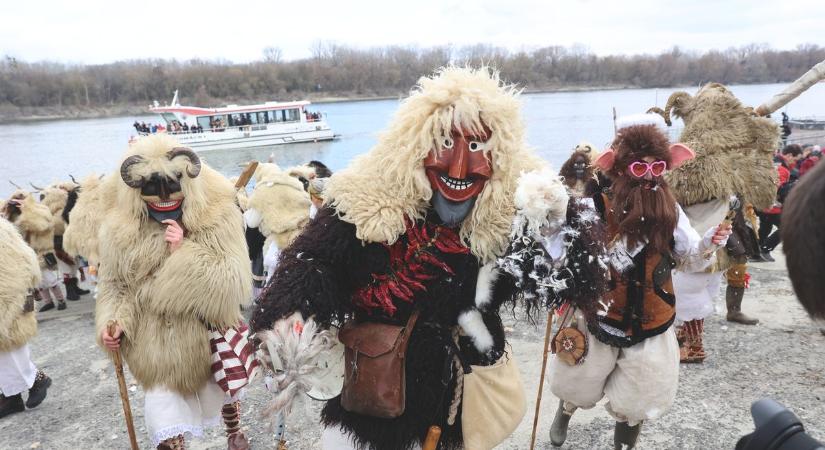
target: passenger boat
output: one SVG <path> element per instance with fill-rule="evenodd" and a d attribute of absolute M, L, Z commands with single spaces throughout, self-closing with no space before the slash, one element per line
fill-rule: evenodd
<path fill-rule="evenodd" d="M 332 140 L 335 136 L 322 113 L 310 111 L 310 101 L 277 102 L 273 101 L 255 105 L 230 105 L 218 108 L 208 108 L 180 105 L 178 101 L 178 93 L 176 90 L 170 106 L 160 106 L 157 101 L 149 110 L 161 116 L 166 133 L 175 135 L 180 143 L 197 150 L 230 149 L 269 146 L 292 143 Z M 152 131 L 138 129 L 138 134 L 145 135 Z"/>

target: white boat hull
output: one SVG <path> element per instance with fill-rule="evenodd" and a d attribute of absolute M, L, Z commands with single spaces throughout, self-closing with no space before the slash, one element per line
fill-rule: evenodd
<path fill-rule="evenodd" d="M 237 149 L 257 147 L 263 147 L 294 143 L 323 141 L 334 139 L 333 131 L 329 128 L 318 130 L 296 131 L 275 134 L 252 131 L 246 132 L 230 129 L 220 132 L 188 133 L 173 134 L 181 144 L 200 151 L 216 149 Z"/>

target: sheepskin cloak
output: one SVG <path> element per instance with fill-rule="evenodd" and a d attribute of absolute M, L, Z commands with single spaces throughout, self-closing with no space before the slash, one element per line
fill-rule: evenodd
<path fill-rule="evenodd" d="M 37 324 L 34 312 L 23 312 L 23 307 L 29 290 L 37 286 L 41 276 L 37 257 L 34 252 L 27 244 L 14 226 L 4 219 L 0 218 L 0 281 L 0 352 L 7 352 L 15 349 L 27 343 L 37 333 Z"/>
<path fill-rule="evenodd" d="M 164 239 L 165 226 L 149 218 L 138 189 L 131 189 L 118 179 L 115 203 L 100 225 L 100 265 L 96 315 L 96 326 L 99 345 L 101 332 L 113 319 L 123 328 L 125 338 L 121 342 L 121 351 L 132 373 L 145 389 L 160 385 L 184 395 L 198 391 L 211 376 L 208 329 L 235 326 L 240 322 L 240 306 L 250 298 L 252 282 L 240 211 L 235 203 L 235 192 L 229 181 L 204 164 L 198 177 L 180 179 L 184 195 L 182 224 L 187 231 L 181 247 L 171 254 Z M 150 161 L 135 169 L 139 176 L 149 176 L 148 169 L 184 172 L 185 157 L 167 161 L 165 154 L 178 144 L 166 136 L 153 139 L 142 139 L 130 148 L 130 153 L 142 155 Z"/>
<path fill-rule="evenodd" d="M 112 192 L 120 181 L 117 175 L 110 175 L 102 179 L 94 175 L 90 176 L 82 180 L 79 188 L 77 201 L 69 214 L 69 222 L 65 229 L 63 242 L 64 248 L 69 255 L 79 255 L 83 257 L 93 265 L 97 265 L 99 261 L 99 227 L 107 212 L 112 208 L 113 196 Z"/>
<path fill-rule="evenodd" d="M 49 209 L 45 206 L 37 202 L 30 194 L 26 194 L 21 209 L 20 215 L 15 218 L 14 223 L 25 238 L 30 247 L 34 250 L 37 255 L 40 269 L 48 269 L 44 256 L 49 253 L 54 253 L 53 217 Z"/>
<path fill-rule="evenodd" d="M 780 134 L 778 126 L 772 119 L 755 116 L 751 108 L 746 108 L 723 84 L 711 83 L 703 87 L 694 97 L 684 92 L 675 92 L 669 99 L 664 112 L 666 121 L 670 123 L 670 114 L 683 119 L 685 126 L 679 140 L 695 151 L 697 157 L 665 175 L 671 190 L 679 203 L 684 207 L 716 200 L 728 199 L 731 195 L 739 195 L 743 202 L 752 203 L 757 210 L 768 209 L 776 198 L 776 172 L 771 158 L 779 145 Z"/>

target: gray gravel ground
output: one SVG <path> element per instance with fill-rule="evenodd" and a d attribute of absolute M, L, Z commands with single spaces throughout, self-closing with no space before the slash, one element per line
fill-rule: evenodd
<path fill-rule="evenodd" d="M 662 418 L 644 425 L 638 448 L 642 450 L 665 449 L 733 449 L 738 437 L 753 430 L 749 410 L 751 402 L 763 397 L 771 397 L 792 409 L 802 420 L 811 435 L 825 442 L 825 338 L 796 302 L 781 257 L 776 263 L 753 264 L 751 287 L 746 294 L 744 311 L 763 319 L 759 325 L 751 327 L 728 323 L 724 319 L 724 300 L 721 294 L 717 299 L 717 312 L 706 321 L 706 347 L 710 357 L 702 365 L 682 365 L 679 391 L 674 407 Z M 80 301 L 70 303 L 68 311 L 42 313 L 39 335 L 30 343 L 35 363 L 53 378 L 54 383 L 45 402 L 35 409 L 0 419 L 0 449 L 129 449 L 116 381 L 111 363 L 95 345 L 93 335 L 93 300 L 87 296 Z M 509 318 L 509 334 L 527 390 L 528 412 L 518 429 L 499 449 L 529 449 L 536 390 L 541 366 L 544 324 L 531 325 Z M 577 412 L 571 422 L 569 437 L 564 449 L 611 449 L 613 423 L 602 406 Z M 320 449 L 319 404 L 308 402 L 297 407 L 288 421 L 290 449 Z M 243 407 L 243 424 L 254 448 L 276 448 L 259 414 L 269 396 L 259 381 L 249 391 Z M 548 430 L 558 401 L 545 389 L 540 418 L 537 449 L 550 449 Z M 150 448 L 143 424 L 143 392 L 126 372 L 131 391 L 131 402 L 141 448 Z M 226 449 L 220 430 L 213 430 L 202 440 L 191 441 L 189 449 Z"/>

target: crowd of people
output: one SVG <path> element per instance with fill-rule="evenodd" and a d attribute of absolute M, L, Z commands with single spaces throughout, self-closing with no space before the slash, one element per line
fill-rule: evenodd
<path fill-rule="evenodd" d="M 296 399 L 313 390 L 337 366 L 340 391 L 323 397 L 321 446 L 326 450 L 399 449 L 436 443 L 445 449 L 492 449 L 513 434 L 526 412 L 526 395 L 501 317 L 505 311 L 523 311 L 529 321 L 543 313 L 561 322 L 548 330 L 550 389 L 559 400 L 548 436 L 554 446 L 565 444 L 574 413 L 607 399 L 615 449 L 635 448 L 645 423 L 667 414 L 677 396 L 680 363 L 701 363 L 707 357 L 701 335 L 724 280 L 727 321 L 746 326 L 759 322 L 741 311 L 748 283 L 747 260 L 768 260 L 778 241 L 781 206 L 822 157 L 819 147 L 786 146 L 777 157 L 777 168 L 768 165 L 780 128 L 734 101 L 717 101 L 732 94 L 723 85 L 708 85 L 694 97 L 682 95 L 675 111 L 686 123 L 679 143 L 668 139 L 669 112 L 619 118 L 611 144 L 601 151 L 583 141 L 557 174 L 526 144 L 518 94 L 488 71 L 449 67 L 424 80 L 402 104 L 375 146 L 335 174 L 319 160 L 284 169 L 273 163 L 253 163 L 233 182 L 177 142 L 173 133 L 200 132 L 200 128 L 173 121 L 167 133 L 135 121 L 135 129 L 151 136 L 135 141 L 108 178 L 45 188 L 41 200 L 20 189 L 7 201 L 0 224 L 4 277 L 0 292 L 0 390 L 0 418 L 39 405 L 52 381 L 32 364 L 27 342 L 35 335 L 34 304 L 40 296 L 41 311 L 66 308 L 57 280 L 61 271 L 67 299 L 85 293 L 78 285 L 80 255 L 97 268 L 95 331 L 98 345 L 111 356 L 120 355 L 144 393 L 143 428 L 157 449 L 178 449 L 222 420 L 229 450 L 249 449 L 240 416 L 246 389 L 263 368 L 273 400 L 264 412 L 275 424 L 275 438 L 284 448 L 283 422 Z M 701 105 L 725 105 L 730 122 L 690 117 L 685 110 L 716 113 Z M 706 128 L 719 126 L 716 132 L 748 152 L 722 152 Z M 744 179 L 769 180 L 776 169 L 780 184 L 738 184 Z M 717 168 L 749 172 L 747 176 L 718 178 Z M 728 123 L 748 124 L 748 132 L 724 128 Z M 247 325 L 241 311 L 254 298 Z M 211 120 L 213 130 L 227 125 Z"/>
<path fill-rule="evenodd" d="M 780 220 L 783 204 L 796 183 L 818 163 L 822 156 L 821 146 L 815 145 L 809 145 L 789 144 L 776 153 L 774 160 L 778 176 L 776 199 L 773 205 L 768 209 L 755 212 L 759 219 L 758 237 L 759 251 L 749 257 L 752 262 L 770 262 L 775 261 L 771 253 L 780 243 Z"/>

